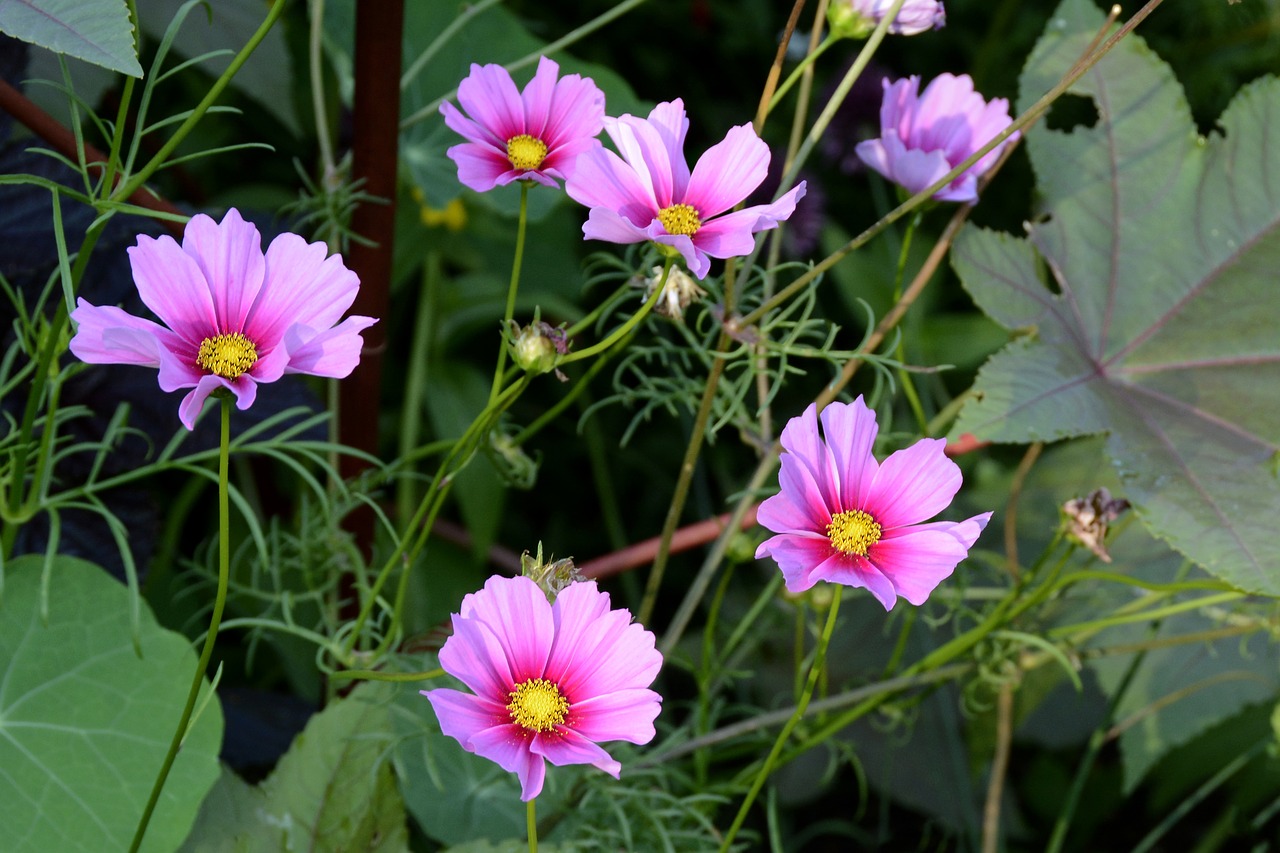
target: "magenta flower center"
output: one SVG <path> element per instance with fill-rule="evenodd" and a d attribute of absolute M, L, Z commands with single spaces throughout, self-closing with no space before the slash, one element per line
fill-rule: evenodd
<path fill-rule="evenodd" d="M 542 163 L 548 152 L 548 147 L 543 141 L 528 134 L 520 134 L 509 139 L 507 143 L 507 153 L 508 159 L 514 168 L 525 170 L 537 169 Z"/>
<path fill-rule="evenodd" d="M 833 516 L 826 528 L 826 532 L 834 549 L 848 555 L 866 556 L 869 548 L 880 540 L 882 528 L 869 514 L 861 510 L 846 510 Z"/>
<path fill-rule="evenodd" d="M 217 335 L 205 338 L 200 345 L 196 360 L 198 366 L 219 376 L 234 380 L 253 366 L 259 358 L 255 345 L 242 333 L 237 332 Z"/>
<path fill-rule="evenodd" d="M 564 723 L 569 709 L 569 702 L 554 683 L 541 677 L 522 682 L 509 694 L 510 700 L 506 707 L 510 713 L 512 721 L 530 732 L 544 732 Z"/>
<path fill-rule="evenodd" d="M 697 232 L 702 224 L 699 214 L 695 208 L 687 204 L 677 203 L 662 209 L 658 212 L 657 217 L 668 234 L 675 235 L 691 236 Z"/>

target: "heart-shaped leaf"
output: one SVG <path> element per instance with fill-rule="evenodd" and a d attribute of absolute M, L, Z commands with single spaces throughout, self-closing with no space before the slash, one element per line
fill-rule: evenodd
<path fill-rule="evenodd" d="M 1030 331 L 987 362 L 954 431 L 1006 443 L 1108 433 L 1107 450 L 1140 517 L 1154 533 L 1222 579 L 1250 591 L 1280 594 L 1275 557 L 1275 519 L 1280 500 L 1276 463 L 1280 442 L 1280 308 L 1276 276 L 1280 259 L 1280 80 L 1264 79 L 1244 88 L 1221 117 L 1221 133 L 1200 137 L 1173 73 L 1138 38 L 1130 36 L 1076 83 L 1071 93 L 1092 99 L 1098 120 L 1067 132 L 1036 126 L 1026 139 L 1044 209 L 1025 240 L 969 227 L 954 246 L 953 263 L 979 307 L 1007 328 Z M 1024 106 L 1047 90 L 1074 64 L 1103 23 L 1102 14 L 1088 0 L 1063 0 L 1020 80 Z"/>
<path fill-rule="evenodd" d="M 134 77 L 142 77 L 142 70 L 137 58 L 128 6 L 121 0 L 0 0 L 0 31 L 22 40 Z"/>
<path fill-rule="evenodd" d="M 45 586 L 40 556 L 15 559 L 6 567 L 4 592 L 0 602 L 0 822 L 3 850 L 78 853 L 127 849 L 177 724 L 196 665 L 196 654 L 185 637 L 158 626 L 149 608 L 143 607 L 138 637 L 141 654 L 135 651 L 127 589 L 93 564 L 61 555 L 53 559 Z M 187 734 L 144 838 L 143 851 L 173 851 L 188 832 L 202 799 L 217 777 L 222 718 L 217 700 L 207 703 Z M 47 619 L 41 616 L 47 593 Z"/>

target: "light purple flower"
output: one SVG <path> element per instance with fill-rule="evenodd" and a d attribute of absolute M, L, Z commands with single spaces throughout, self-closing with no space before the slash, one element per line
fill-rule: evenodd
<path fill-rule="evenodd" d="M 872 452 L 878 429 L 876 418 L 860 397 L 851 404 L 831 403 L 821 413 L 821 437 L 816 405 L 811 404 L 801 416 L 790 419 L 781 436 L 780 492 L 762 502 L 758 512 L 758 523 L 777 534 L 760 544 L 755 557 L 771 556 L 778 563 L 790 592 L 802 592 L 821 580 L 867 589 L 889 611 L 900 595 L 914 605 L 922 604 L 936 587 L 963 560 L 992 515 L 989 511 L 960 522 L 925 521 L 947 508 L 962 483 L 960 469 L 943 454 L 943 439 L 923 439 L 878 463 Z"/>
<path fill-rule="evenodd" d="M 447 101 L 439 106 L 447 126 L 469 141 L 449 148 L 447 153 L 457 164 L 459 182 L 480 193 L 519 180 L 531 180 L 553 188 L 571 175 L 576 158 L 585 151 L 600 147 L 599 136 L 604 118 L 605 96 L 592 80 L 573 73 L 557 80 L 559 64 L 542 56 L 536 74 L 520 93 L 507 70 L 498 65 L 472 65 L 470 75 L 458 86 L 458 100 L 467 116 Z"/>
<path fill-rule="evenodd" d="M 566 182 L 566 192 L 591 210 L 583 231 L 586 238 L 624 244 L 651 241 L 679 252 L 696 278 L 704 278 L 710 269 L 709 257 L 724 258 L 746 255 L 753 250 L 755 233 L 773 228 L 789 217 L 806 191 L 803 182 L 772 203 L 726 213 L 743 200 L 765 179 L 770 159 L 769 148 L 748 124 L 732 128 L 723 140 L 704 152 L 691 172 L 682 150 L 689 123 L 681 99 L 657 105 L 645 120 L 629 115 L 605 119 L 605 128 L 621 155 L 600 147 L 580 156 L 574 175 Z"/>
<path fill-rule="evenodd" d="M 930 186 L 1012 124 L 1007 99 L 997 98 L 988 103 L 974 88 L 969 75 L 941 74 L 919 94 L 919 77 L 915 76 L 892 83 L 883 80 L 884 94 L 881 109 L 881 137 L 858 144 L 856 152 L 866 164 L 913 194 Z M 1005 147 L 1019 136 L 1016 132 L 933 196 L 935 200 L 976 203 L 978 180 L 997 160 Z"/>
<path fill-rule="evenodd" d="M 851 38 L 866 38 L 889 12 L 895 0 L 834 0 L 828 7 L 828 19 L 832 32 L 838 35 Z M 943 27 L 946 21 L 943 3 L 938 0 L 905 0 L 888 29 L 889 34 L 914 35 Z"/>
<path fill-rule="evenodd" d="M 142 234 L 128 252 L 135 282 L 143 302 L 166 326 L 110 306 L 95 306 L 80 298 L 71 318 L 78 326 L 69 348 L 76 357 L 88 363 L 132 364 L 159 368 L 159 385 L 165 392 L 191 387 L 178 409 L 182 423 L 191 430 L 208 394 L 222 387 L 233 394 L 241 411 L 254 403 L 258 384 L 276 381 L 285 373 L 303 373 L 328 377 L 347 377 L 359 361 L 363 342 L 360 332 L 377 320 L 357 315 L 337 322 L 354 300 L 360 283 L 338 255 L 329 256 L 324 243 L 309 243 L 296 234 L 284 233 L 273 239 L 264 257 L 259 231 L 232 208 L 219 224 L 203 213 L 190 219 L 180 245 L 168 235 L 156 239 Z"/>
<path fill-rule="evenodd" d="M 609 595 L 598 590 L 595 582 L 570 583 L 550 604 L 541 588 L 528 577 L 491 577 L 481 591 L 465 596 L 459 613 L 453 617 L 453 632 L 440 651 L 439 660 L 445 671 L 461 680 L 473 693 L 446 688 L 420 692 L 430 700 L 445 734 L 459 741 L 463 747 L 518 775 L 524 801 L 534 799 L 543 787 L 546 760 L 556 765 L 591 764 L 618 779 L 621 767 L 597 742 L 619 740 L 643 745 L 655 736 L 653 722 L 660 710 L 661 696 L 648 688 L 663 663 L 651 633 L 632 621 L 628 610 L 611 610 Z"/>

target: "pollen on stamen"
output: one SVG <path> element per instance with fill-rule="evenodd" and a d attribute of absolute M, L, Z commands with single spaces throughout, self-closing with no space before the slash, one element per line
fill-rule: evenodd
<path fill-rule="evenodd" d="M 507 141 L 507 157 L 513 168 L 525 170 L 532 170 L 540 167 L 548 152 L 548 146 L 542 140 L 527 134 L 518 134 Z"/>
<path fill-rule="evenodd" d="M 664 208 L 658 212 L 657 218 L 669 235 L 681 236 L 692 236 L 701 228 L 701 220 L 697 210 L 689 204 L 677 203 Z"/>
<path fill-rule="evenodd" d="M 225 378 L 234 380 L 252 367 L 258 359 L 256 347 L 243 333 L 235 332 L 206 337 L 201 343 L 195 360 L 198 366 L 212 373 Z"/>
<path fill-rule="evenodd" d="M 556 684 L 546 679 L 538 678 L 519 683 L 509 695 L 510 701 L 506 707 L 514 723 L 531 732 L 547 732 L 564 723 L 569 711 L 569 703 Z"/>
<path fill-rule="evenodd" d="M 861 510 L 847 510 L 834 515 L 825 530 L 834 549 L 848 555 L 866 556 L 870 547 L 879 541 L 882 533 L 881 525 L 875 521 L 871 515 Z"/>

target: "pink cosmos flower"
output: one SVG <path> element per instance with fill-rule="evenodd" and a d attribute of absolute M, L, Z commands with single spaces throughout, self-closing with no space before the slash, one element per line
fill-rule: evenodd
<path fill-rule="evenodd" d="M 610 598 L 592 582 L 570 583 L 550 604 L 540 587 L 527 577 L 491 577 L 480 592 L 467 595 L 453 621 L 454 632 L 441 649 L 438 660 L 445 671 L 461 680 L 474 694 L 446 688 L 421 692 L 430 700 L 445 734 L 459 741 L 464 748 L 516 773 L 522 786 L 522 799 L 528 801 L 540 794 L 545 776 L 545 760 L 557 765 L 590 764 L 618 778 L 622 766 L 596 743 L 615 739 L 643 745 L 655 736 L 653 722 L 660 710 L 661 696 L 648 688 L 663 662 L 652 633 L 633 623 L 627 610 L 610 610 Z"/>
<path fill-rule="evenodd" d="M 583 154 L 565 188 L 570 197 L 590 208 L 590 215 L 583 227 L 585 238 L 624 244 L 652 241 L 680 252 L 694 276 L 704 278 L 709 270 L 709 257 L 726 258 L 749 254 L 754 246 L 754 235 L 787 219 L 806 190 L 804 181 L 773 203 L 725 213 L 746 198 L 765 178 L 770 158 L 769 148 L 748 124 L 732 128 L 724 140 L 706 151 L 690 172 L 682 149 L 689 123 L 681 100 L 658 104 L 645 120 L 629 115 L 605 119 L 605 128 L 622 156 L 600 147 Z"/>
<path fill-rule="evenodd" d="M 832 32 L 849 38 L 866 38 L 886 15 L 895 0 L 836 0 L 828 6 L 828 17 Z M 887 32 L 902 35 L 914 35 L 943 27 L 946 21 L 943 3 L 938 0 L 905 0 L 889 27 Z"/>
<path fill-rule="evenodd" d="M 931 82 L 922 94 L 918 93 L 920 77 L 914 76 L 891 84 L 886 78 L 883 82 L 884 94 L 881 109 L 881 137 L 858 144 L 855 151 L 866 164 L 914 194 L 930 186 L 1009 126 L 1011 122 L 1007 99 L 997 98 L 988 103 L 974 89 L 969 75 L 942 74 Z M 996 162 L 1005 147 L 1019 136 L 1014 133 L 932 197 L 937 200 L 976 203 L 978 179 Z"/>
<path fill-rule="evenodd" d="M 520 93 L 507 70 L 498 65 L 472 65 L 470 75 L 458 86 L 458 100 L 468 115 L 464 116 L 451 102 L 439 106 L 447 126 L 469 141 L 449 148 L 447 154 L 457 163 L 459 182 L 476 191 L 484 192 L 517 180 L 531 180 L 553 188 L 571 175 L 577 155 L 598 146 L 604 117 L 604 93 L 589 79 L 573 73 L 557 80 L 559 64 L 542 56 L 536 74 Z"/>
<path fill-rule="evenodd" d="M 959 522 L 924 522 L 947 507 L 961 485 L 961 470 L 943 454 L 943 439 L 923 439 L 878 463 L 871 451 L 878 432 L 876 417 L 860 397 L 851 404 L 831 403 L 821 413 L 823 436 L 819 435 L 817 408 L 812 403 L 801 416 L 791 419 L 781 435 L 780 492 L 764 501 L 757 512 L 760 524 L 777 534 L 760 544 L 755 557 L 771 556 L 778 563 L 790 592 L 804 591 L 820 580 L 865 588 L 889 611 L 899 595 L 918 606 L 963 559 L 991 517 L 990 511 Z"/>
<path fill-rule="evenodd" d="M 263 256 L 259 231 L 232 208 L 219 224 L 203 213 L 190 219 L 181 246 L 172 238 L 141 235 L 128 253 L 141 299 L 165 325 L 134 316 L 114 306 L 94 306 L 81 298 L 71 316 L 78 328 L 69 345 L 74 355 L 88 363 L 132 364 L 159 368 L 159 385 L 165 392 L 191 387 L 178 409 L 182 423 L 191 430 L 207 396 L 220 387 L 232 393 L 242 411 L 254 403 L 258 384 L 276 381 L 285 373 L 304 373 L 328 377 L 346 377 L 359 361 L 363 341 L 359 332 L 377 321 L 360 315 L 337 322 L 353 301 L 360 285 L 357 277 L 322 243 L 309 243 L 292 232 L 276 236 Z"/>

